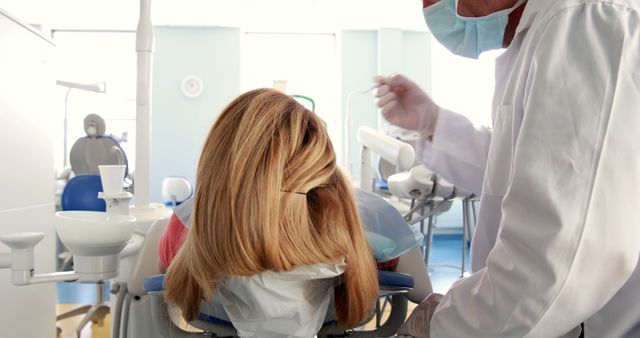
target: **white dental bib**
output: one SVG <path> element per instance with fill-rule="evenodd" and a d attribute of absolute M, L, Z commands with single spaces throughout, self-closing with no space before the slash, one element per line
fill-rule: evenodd
<path fill-rule="evenodd" d="M 315 336 L 322 326 L 333 295 L 333 289 L 339 276 L 345 272 L 346 263 L 328 264 L 321 264 L 306 266 L 300 266 L 288 272 L 279 272 L 268 271 L 251 276 L 232 276 L 223 278 L 216 282 L 216 291 L 213 301 L 209 303 L 202 303 L 201 312 L 232 323 L 241 337 L 302 337 L 306 338 Z"/>
<path fill-rule="evenodd" d="M 320 263 L 307 266 L 299 266 L 288 272 L 267 271 L 251 276 L 228 276 L 217 281 L 214 297 L 211 302 L 202 302 L 200 312 L 219 319 L 231 322 L 240 337 L 258 337 L 263 338 L 288 337 L 305 338 L 314 337 L 325 321 L 328 309 L 334 294 L 333 289 L 338 282 L 337 278 L 347 269 L 344 261 L 333 264 Z M 182 224 L 189 228 L 193 205 L 193 199 L 189 199 L 175 209 L 175 214 Z M 327 320 L 335 320 L 334 311 L 331 309 Z"/>

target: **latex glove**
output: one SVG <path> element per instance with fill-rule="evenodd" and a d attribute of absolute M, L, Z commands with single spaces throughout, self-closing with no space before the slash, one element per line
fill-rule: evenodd
<path fill-rule="evenodd" d="M 389 77 L 379 76 L 374 77 L 374 81 L 379 84 L 375 94 L 377 106 L 381 109 L 383 117 L 390 123 L 405 129 L 420 131 L 424 137 L 428 138 L 432 136 L 434 132 L 437 120 L 439 107 L 433 101 L 422 89 L 412 81 L 400 74 L 396 74 Z"/>
<path fill-rule="evenodd" d="M 408 336 L 418 338 L 430 338 L 430 321 L 435 311 L 442 299 L 444 295 L 433 293 L 416 307 L 407 320 L 399 329 L 397 333 L 398 336 Z"/>

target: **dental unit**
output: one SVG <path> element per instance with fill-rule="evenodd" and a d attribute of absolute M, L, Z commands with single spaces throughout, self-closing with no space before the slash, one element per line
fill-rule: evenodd
<path fill-rule="evenodd" d="M 461 200 L 463 211 L 463 237 L 461 255 L 460 277 L 464 276 L 466 269 L 465 259 L 467 247 L 467 240 L 471 238 L 474 224 L 476 218 L 475 195 L 451 184 L 422 165 L 416 163 L 415 151 L 412 146 L 406 143 L 371 128 L 363 126 L 358 129 L 358 141 L 362 144 L 361 155 L 361 168 L 360 183 L 362 188 L 369 191 L 374 191 L 376 171 L 371 167 L 372 155 L 376 154 L 396 167 L 396 173 L 387 178 L 389 194 L 400 199 L 410 200 L 410 209 L 404 214 L 405 221 L 409 224 L 415 224 L 420 223 L 420 231 L 425 234 L 423 248 L 424 260 L 428 264 L 435 223 L 435 217 L 449 210 L 455 200 Z"/>
<path fill-rule="evenodd" d="M 12 272 L 12 282 L 16 285 L 23 285 L 61 281 L 99 282 L 116 277 L 118 273 L 119 261 L 119 255 L 133 235 L 134 224 L 137 218 L 128 215 L 128 201 L 132 196 L 129 192 L 120 195 L 108 194 L 104 197 L 109 201 L 107 212 L 79 211 L 63 211 L 55 213 L 55 228 L 62 241 L 74 256 L 74 271 L 36 274 L 34 264 L 34 248 L 45 235 L 41 233 L 19 233 L 0 236 L 0 240 L 11 248 L 11 254 L 2 254 L 0 268 L 10 268 Z M 118 171 L 103 172 L 102 178 L 105 183 L 109 181 L 113 185 L 122 187 L 122 180 L 124 176 L 124 166 L 118 166 Z"/>

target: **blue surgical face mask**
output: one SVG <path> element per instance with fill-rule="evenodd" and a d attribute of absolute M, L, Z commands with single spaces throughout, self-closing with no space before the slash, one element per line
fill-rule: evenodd
<path fill-rule="evenodd" d="M 502 47 L 505 30 L 508 20 L 508 15 L 526 1 L 524 0 L 519 0 L 514 7 L 493 13 L 487 16 L 479 17 L 463 17 L 457 14 L 458 0 L 442 0 L 434 4 L 423 9 L 423 12 L 426 22 L 435 38 L 443 45 L 453 53 L 465 57 L 477 59 L 481 53 L 489 50 L 498 49 Z"/>

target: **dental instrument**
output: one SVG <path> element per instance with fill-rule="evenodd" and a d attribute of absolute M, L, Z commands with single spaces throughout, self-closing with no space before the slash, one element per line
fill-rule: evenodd
<path fill-rule="evenodd" d="M 346 104 L 345 111 L 346 115 L 345 122 L 346 127 L 345 142 L 345 150 L 347 167 L 350 173 L 353 173 L 353 163 L 351 151 L 351 131 L 353 128 L 353 120 L 351 110 L 351 103 L 354 95 L 362 95 L 369 94 L 379 86 L 379 84 L 375 84 L 367 89 L 361 90 L 355 90 L 350 92 L 347 96 L 345 106 Z"/>
<path fill-rule="evenodd" d="M 410 198 L 412 202 L 410 211 L 405 214 L 405 220 L 410 224 L 420 223 L 421 233 L 425 230 L 425 220 L 428 220 L 427 231 L 423 248 L 424 259 L 428 265 L 430 251 L 433 235 L 434 217 L 449 210 L 454 199 L 461 200 L 463 209 L 462 218 L 462 253 L 460 278 L 466 275 L 466 247 L 467 239 L 471 240 L 472 229 L 475 219 L 475 209 L 473 204 L 476 199 L 475 195 L 453 185 L 430 171 L 425 167 L 420 165 L 413 168 L 408 172 L 391 175 L 388 179 L 389 189 L 393 195 L 403 198 Z M 474 212 L 472 221 L 471 211 Z"/>
<path fill-rule="evenodd" d="M 397 197 L 411 200 L 410 210 L 403 216 L 408 224 L 420 224 L 420 232 L 424 234 L 426 230 L 422 247 L 425 262 L 428 264 L 436 216 L 445 212 L 451 208 L 454 199 L 462 199 L 463 211 L 463 225 L 462 256 L 460 277 L 465 276 L 466 266 L 465 258 L 467 238 L 471 238 L 472 226 L 470 210 L 473 206 L 474 195 L 457 187 L 436 175 L 422 165 L 415 166 L 415 152 L 412 146 L 408 144 L 367 127 L 361 127 L 358 131 L 358 141 L 362 144 L 361 187 L 368 191 L 373 191 L 373 179 L 374 171 L 370 167 L 372 150 L 383 159 L 396 166 L 398 173 L 388 177 L 387 181 L 391 194 Z"/>

